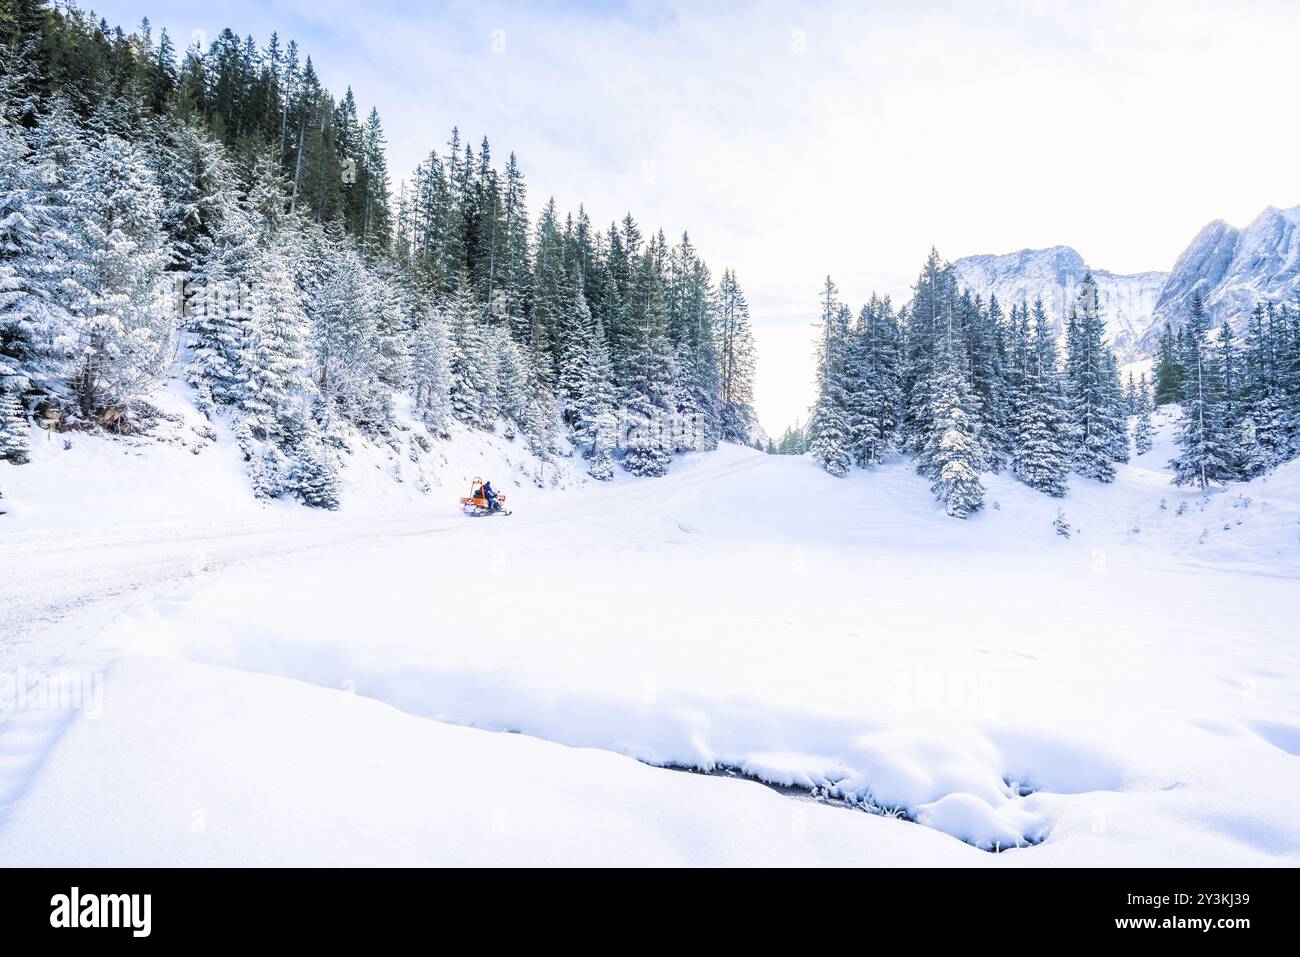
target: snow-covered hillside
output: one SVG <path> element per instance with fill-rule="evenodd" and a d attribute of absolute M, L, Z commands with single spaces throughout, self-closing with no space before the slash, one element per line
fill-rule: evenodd
<path fill-rule="evenodd" d="M 1004 255 L 980 255 L 961 258 L 953 263 L 959 284 L 984 296 L 996 295 L 1005 310 L 1022 302 L 1030 304 L 1041 298 L 1058 335 L 1062 334 L 1065 319 L 1078 294 L 1078 287 L 1089 270 L 1080 254 L 1069 246 L 1058 246 L 1049 249 L 1021 251 Z M 1098 297 L 1110 341 L 1119 354 L 1126 356 L 1149 327 L 1154 310 L 1169 274 L 1161 272 L 1149 272 L 1130 275 L 1115 274 L 1101 268 L 1091 271 L 1098 287 Z"/>
<path fill-rule="evenodd" d="M 290 497 L 267 501 L 254 496 L 238 441 L 221 417 L 210 421 L 194 408 L 192 390 L 175 382 L 148 395 L 153 420 L 143 434 L 121 438 L 90 432 L 49 432 L 30 428 L 30 463 L 16 467 L 0 461 L 0 541 L 11 564 L 6 588 L 0 591 L 0 669 L 12 664 L 13 649 L 3 644 L 35 621 L 56 619 L 70 608 L 203 567 L 217 567 L 257 555 L 306 548 L 368 536 L 429 529 L 445 505 L 468 493 L 472 478 L 486 475 L 514 503 L 546 490 L 581 487 L 589 483 L 581 457 L 539 459 L 504 423 L 495 435 L 450 423 L 450 438 L 432 435 L 398 396 L 393 432 L 385 439 L 347 431 L 345 448 L 338 450 L 340 507 L 336 512 L 307 509 Z"/>
<path fill-rule="evenodd" d="M 389 437 L 364 436 L 351 429 L 338 455 L 341 471 L 339 512 L 314 515 L 291 496 L 265 501 L 255 497 L 238 443 L 222 418 L 207 419 L 194 408 L 192 390 L 175 381 L 147 397 L 157 416 L 145 434 L 116 438 L 94 432 L 47 432 L 33 425 L 30 429 L 31 464 L 0 470 L 0 511 L 7 540 L 18 534 L 42 537 L 59 531 L 102 532 L 176 523 L 227 528 L 233 525 L 287 522 L 330 524 L 339 515 L 347 518 L 426 507 L 431 500 L 467 493 L 471 477 L 489 471 L 506 492 L 521 488 L 563 488 L 590 482 L 579 456 L 538 458 L 505 422 L 493 434 L 449 422 L 450 440 L 432 434 L 410 411 L 406 397 L 395 395 L 395 428 Z"/>
<path fill-rule="evenodd" d="M 270 514 L 244 550 L 207 546 L 185 514 L 165 515 L 148 537 L 110 529 L 98 538 L 134 565 L 161 554 L 158 577 L 112 596 L 21 620 L 0 666 L 38 692 L 54 671 L 77 679 L 92 703 L 78 711 L 11 707 L 0 719 L 0 860 L 38 864 L 271 863 L 696 863 L 1052 865 L 1057 864 L 1300 864 L 1300 829 L 1291 806 L 1300 784 L 1300 652 L 1290 639 L 1300 556 L 1300 464 L 1208 497 L 1168 486 L 1169 420 L 1162 415 L 1155 450 L 1122 467 L 1113 487 L 1074 478 L 1069 498 L 1053 501 L 1003 476 L 988 477 L 988 508 L 964 523 L 947 518 L 906 460 L 836 480 L 805 458 L 764 456 L 736 446 L 678 461 L 669 476 L 547 490 L 522 482 L 513 517 L 475 520 L 458 515 L 453 474 L 506 467 L 510 452 L 469 434 L 453 441 L 441 487 L 396 511 Z M 96 546 L 43 508 L 34 482 L 19 493 L 24 532 L 0 545 L 0 576 L 26 587 Z M 334 539 L 302 530 L 311 523 L 354 522 Z M 193 453 L 161 446 L 140 454 L 137 468 L 156 456 Z M 37 480 L 56 474 L 41 458 L 27 468 Z M 1057 534 L 1058 508 L 1071 536 Z"/>

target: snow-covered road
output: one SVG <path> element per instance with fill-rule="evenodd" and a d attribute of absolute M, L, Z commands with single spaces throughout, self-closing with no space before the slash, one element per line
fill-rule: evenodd
<path fill-rule="evenodd" d="M 370 539 L 433 534 L 457 527 L 456 518 L 417 512 L 360 518 L 304 514 L 297 516 L 272 515 L 260 523 L 230 526 L 170 523 L 81 535 L 65 532 L 56 535 L 12 536 L 0 542 L 0 565 L 6 580 L 0 596 L 0 668 L 68 655 L 76 648 L 46 642 L 46 628 L 89 606 L 119 602 L 140 589 L 176 581 L 251 560 Z"/>

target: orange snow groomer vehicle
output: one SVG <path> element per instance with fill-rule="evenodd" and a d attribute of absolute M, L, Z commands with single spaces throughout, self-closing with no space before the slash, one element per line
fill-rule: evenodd
<path fill-rule="evenodd" d="M 484 480 L 476 476 L 472 481 L 470 495 L 460 499 L 463 511 L 468 516 L 481 516 L 493 514 L 510 515 L 509 510 L 505 506 L 505 496 L 494 492 L 491 502 L 484 489 Z"/>

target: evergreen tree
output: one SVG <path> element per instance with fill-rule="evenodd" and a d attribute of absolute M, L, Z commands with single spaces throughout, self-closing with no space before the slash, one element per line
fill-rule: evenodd
<path fill-rule="evenodd" d="M 523 427 L 527 424 L 532 393 L 532 385 L 523 354 L 518 345 L 508 336 L 495 331 L 488 334 L 490 341 L 488 347 L 495 359 L 495 379 L 497 387 L 497 407 L 500 414 L 509 422 Z"/>
<path fill-rule="evenodd" d="M 1198 295 L 1193 301 L 1191 317 L 1185 329 L 1183 362 L 1188 374 L 1185 390 L 1186 396 L 1182 406 L 1183 422 L 1175 440 L 1181 453 L 1168 464 L 1174 473 L 1173 483 L 1177 485 L 1195 484 L 1204 492 L 1212 483 L 1224 483 L 1235 477 L 1232 465 L 1234 456 L 1224 429 L 1222 393 L 1220 383 L 1216 382 L 1213 368 L 1206 354 L 1208 321 Z"/>
<path fill-rule="evenodd" d="M 445 433 L 451 412 L 451 358 L 452 348 L 449 324 L 445 313 L 440 307 L 426 311 L 412 334 L 411 357 L 411 384 L 415 409 L 429 428 L 438 433 Z"/>
<path fill-rule="evenodd" d="M 808 450 L 803 430 L 797 426 L 793 425 L 787 427 L 781 438 L 776 445 L 776 453 L 782 455 L 804 455 Z"/>
<path fill-rule="evenodd" d="M 1154 367 L 1155 387 L 1155 404 L 1158 406 L 1182 401 L 1186 376 L 1186 371 L 1178 355 L 1176 338 L 1170 325 L 1166 324 L 1160 337 L 1156 362 Z"/>
<path fill-rule="evenodd" d="M 65 374 L 62 358 L 46 345 L 72 327 L 61 293 L 61 284 L 69 275 L 72 246 L 63 227 L 67 215 L 62 204 L 67 166 L 80 149 L 79 140 L 62 105 L 56 102 L 36 134 L 42 149 L 31 150 L 18 131 L 0 119 L 0 366 L 11 370 L 3 374 L 19 378 L 10 391 L 30 390 L 41 395 L 59 394 Z"/>
<path fill-rule="evenodd" d="M 295 441 L 308 412 L 308 404 L 316 391 L 307 374 L 308 365 L 305 349 L 308 321 L 288 258 L 280 248 L 271 248 L 262 252 L 255 266 L 254 280 L 250 286 L 247 309 L 248 327 L 243 339 L 239 366 L 245 371 L 239 397 L 239 409 L 248 432 L 256 441 L 273 443 L 283 451 Z"/>
<path fill-rule="evenodd" d="M 850 312 L 838 302 L 838 289 L 828 275 L 822 293 L 822 332 L 818 349 L 818 397 L 810 420 L 809 431 L 811 435 L 809 450 L 826 471 L 839 477 L 847 474 L 852 462 L 850 425 L 848 419 L 848 375 L 846 350 Z"/>
<path fill-rule="evenodd" d="M 137 392 L 161 371 L 169 356 L 174 311 L 158 286 L 169 256 L 160 224 L 161 198 L 151 174 L 133 145 L 109 133 L 73 162 L 68 193 L 68 247 L 69 275 L 59 291 L 71 323 L 54 342 L 67 361 L 70 389 L 82 416 L 87 417 Z"/>
<path fill-rule="evenodd" d="M 666 338 L 655 335 L 633 360 L 633 376 L 625 392 L 623 407 L 627 413 L 630 427 L 626 438 L 622 467 L 637 476 L 660 476 L 667 473 L 675 441 L 671 433 L 671 423 L 668 411 L 674 403 L 669 393 L 669 385 L 675 378 L 674 355 Z"/>
<path fill-rule="evenodd" d="M 490 430 L 494 428 L 497 415 L 497 371 L 486 330 L 480 316 L 480 309 L 470 293 L 467 277 L 463 277 L 457 296 L 451 303 L 452 328 L 451 375 L 450 393 L 452 413 L 459 420 L 473 426 Z"/>
<path fill-rule="evenodd" d="M 1116 462 L 1121 460 L 1121 443 L 1126 447 L 1123 421 L 1118 413 L 1116 372 L 1113 356 L 1103 344 L 1104 321 L 1100 313 L 1096 283 L 1089 273 L 1083 281 L 1069 319 L 1067 340 L 1068 356 L 1067 364 L 1074 468 L 1081 475 L 1103 482 L 1114 481 Z"/>
<path fill-rule="evenodd" d="M 743 444 L 749 441 L 754 426 L 753 400 L 754 348 L 747 302 L 733 272 L 728 270 L 723 273 L 719 288 L 719 304 L 715 338 L 718 350 L 721 440 Z"/>
<path fill-rule="evenodd" d="M 902 385 L 901 348 L 898 324 L 888 297 L 882 299 L 874 295 L 858 315 L 856 327 L 852 330 L 845 357 L 846 373 L 849 383 L 846 401 L 852 462 L 863 467 L 878 464 L 898 449 L 902 414 Z"/>
<path fill-rule="evenodd" d="M 1055 344 L 1041 299 L 1034 306 L 1034 333 L 1030 340 L 1028 310 L 1022 307 L 1017 335 L 1016 356 L 1017 375 L 1015 379 L 1017 395 L 1012 416 L 1013 438 L 1012 468 L 1017 477 L 1033 488 L 1054 497 L 1061 497 L 1067 492 L 1067 476 L 1070 466 L 1070 450 L 1067 443 L 1068 417 L 1063 403 L 1057 369 Z"/>
<path fill-rule="evenodd" d="M 616 439 L 618 426 L 616 417 L 612 411 L 605 411 L 598 416 L 593 424 L 588 474 L 597 480 L 607 481 L 613 478 L 613 450 Z"/>
<path fill-rule="evenodd" d="M 1115 424 L 1110 434 L 1110 457 L 1116 463 L 1127 463 L 1130 459 L 1130 439 L 1128 427 L 1128 406 L 1115 357 L 1111 350 L 1106 350 L 1104 358 L 1104 383 L 1110 412 Z"/>
<path fill-rule="evenodd" d="M 978 402 L 969 387 L 956 349 L 950 339 L 943 339 L 936 367 L 935 392 L 929 407 L 934 420 L 926 444 L 918 458 L 918 471 L 930 478 L 932 491 L 951 517 L 965 518 L 983 507 L 984 488 L 979 476 L 983 463 L 979 435 Z"/>
<path fill-rule="evenodd" d="M 615 393 L 612 381 L 612 365 L 602 326 L 597 320 L 586 340 L 586 350 L 572 404 L 572 419 L 575 437 L 579 443 L 587 445 L 594 464 L 602 447 L 605 456 L 612 454 L 616 437 L 617 421 L 615 417 Z"/>
<path fill-rule="evenodd" d="M 392 229 L 390 209 L 390 179 L 384 152 L 386 143 L 378 111 L 372 108 L 361 137 L 360 149 L 364 166 L 362 210 L 359 224 L 360 244 L 365 252 L 388 250 L 392 242 Z"/>
<path fill-rule="evenodd" d="M 290 477 L 292 488 L 305 504 L 312 507 L 334 510 L 339 507 L 337 470 L 325 445 L 313 433 L 309 433 L 298 443 Z"/>
<path fill-rule="evenodd" d="M 1288 433 L 1283 344 L 1282 325 L 1278 320 L 1275 305 L 1261 303 L 1254 309 L 1247 329 L 1243 353 L 1242 392 L 1243 415 L 1241 441 L 1242 471 L 1248 478 L 1263 474 L 1287 458 Z"/>
<path fill-rule="evenodd" d="M 245 376 L 240 360 L 249 318 L 247 313 L 250 285 L 261 256 L 256 220 L 244 207 L 235 206 L 226 209 L 209 242 L 203 260 L 194 271 L 186 301 L 187 328 L 190 340 L 186 368 L 187 379 L 196 389 L 201 411 L 210 412 L 215 404 L 228 404 L 235 401 Z"/>
<path fill-rule="evenodd" d="M 7 461 L 13 464 L 25 464 L 29 458 L 29 432 L 27 418 L 18 394 L 16 388 L 7 384 L 11 379 L 11 370 L 0 361 L 0 461 Z"/>
<path fill-rule="evenodd" d="M 1207 353 L 1210 380 L 1213 384 L 1218 410 L 1219 422 L 1225 453 L 1230 455 L 1230 467 L 1236 477 L 1243 477 L 1247 470 L 1243 455 L 1240 430 L 1243 422 L 1242 379 L 1241 362 L 1235 337 L 1229 323 L 1224 322 L 1215 338 L 1215 348 Z"/>
<path fill-rule="evenodd" d="M 1150 452 L 1153 446 L 1153 425 L 1152 420 L 1153 406 L 1150 389 L 1146 376 L 1144 373 L 1135 391 L 1136 413 L 1136 422 L 1134 432 L 1134 442 L 1136 453 L 1142 455 Z"/>

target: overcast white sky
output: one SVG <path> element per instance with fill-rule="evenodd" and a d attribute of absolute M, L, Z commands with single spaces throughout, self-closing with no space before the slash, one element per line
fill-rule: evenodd
<path fill-rule="evenodd" d="M 1168 268 L 1199 227 L 1218 217 L 1241 226 L 1266 206 L 1300 204 L 1300 135 L 1294 43 L 1300 32 L 1300 4 L 1293 2 L 918 2 L 732 3 L 676 2 L 380 3 L 113 0 L 92 5 L 111 22 L 133 27 L 146 14 L 184 46 L 196 29 L 210 38 L 225 25 L 264 44 L 272 29 L 299 42 L 336 96 L 350 83 L 363 107 L 377 106 L 385 122 L 395 182 L 432 148 L 441 148 L 453 123 L 475 142 L 487 134 L 498 159 L 515 149 L 527 178 L 534 212 L 549 194 L 566 210 L 584 202 L 597 224 L 631 211 L 646 230 L 661 227 L 673 238 L 686 228 L 716 273 L 732 266 L 750 298 L 759 346 L 758 411 L 773 434 L 802 416 L 811 401 L 811 330 L 819 284 L 829 272 L 854 308 L 875 288 L 902 300 L 932 243 L 948 258 L 1060 244 L 1074 245 L 1091 265 L 1122 272 Z"/>

